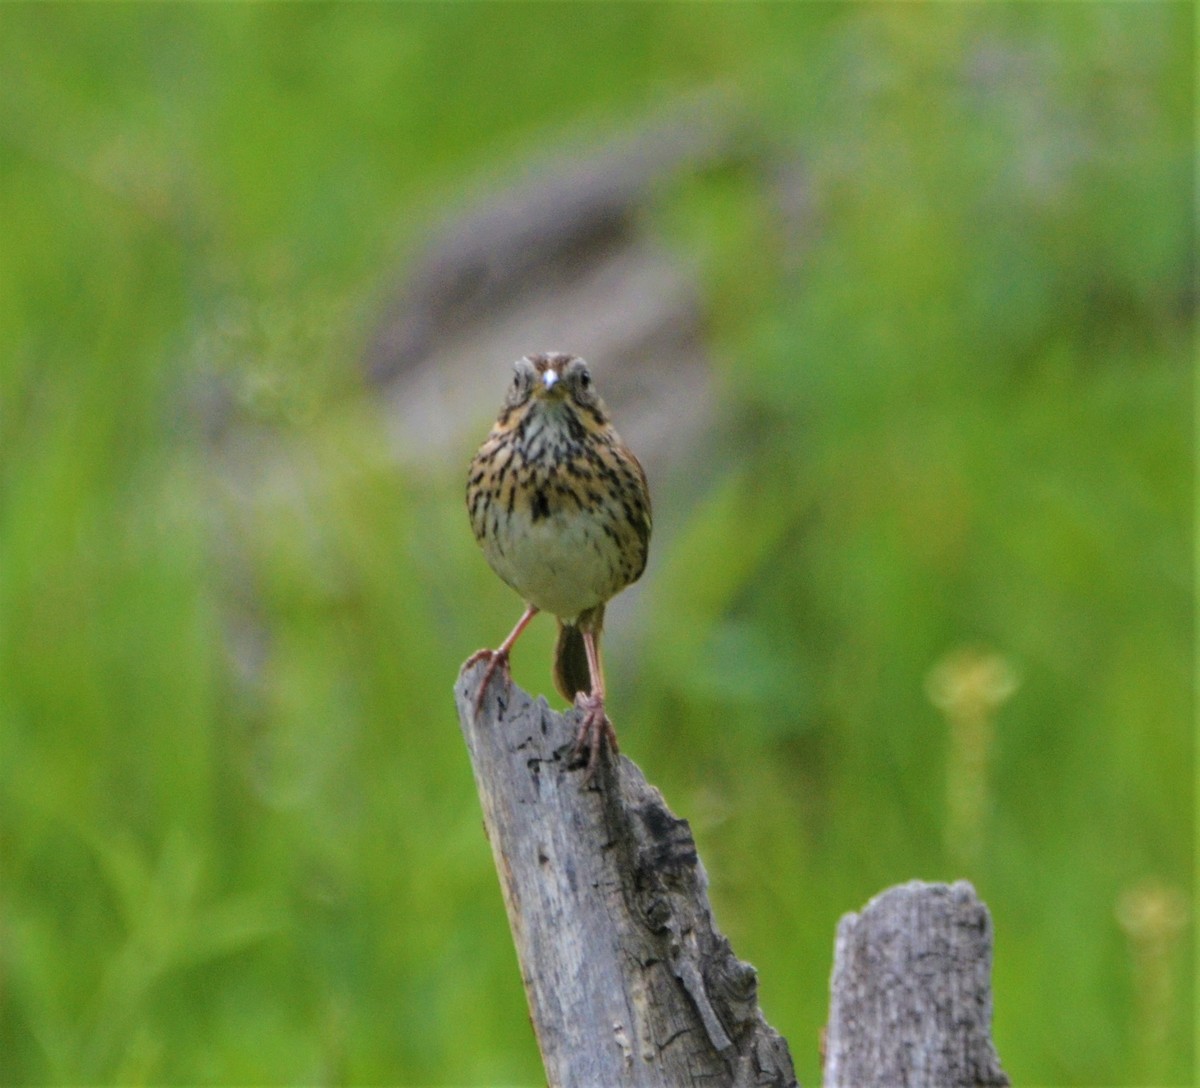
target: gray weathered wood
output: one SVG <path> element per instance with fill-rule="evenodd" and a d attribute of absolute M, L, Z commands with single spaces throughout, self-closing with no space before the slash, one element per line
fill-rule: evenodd
<path fill-rule="evenodd" d="M 831 986 L 831 1007 L 825 1043 L 824 1088 L 960 1088 L 1009 1085 L 991 1040 L 991 995 L 992 927 L 989 913 L 969 883 L 929 884 L 915 881 L 889 889 L 871 900 L 861 913 L 844 915 L 838 926 Z"/>
<path fill-rule="evenodd" d="M 757 1004 L 757 973 L 737 958 L 713 921 L 707 894 L 707 878 L 687 822 L 672 815 L 658 792 L 627 757 L 604 758 L 591 785 L 582 786 L 582 770 L 566 766 L 578 715 L 559 715 L 517 688 L 494 680 L 478 718 L 473 709 L 483 663 L 459 675 L 456 698 L 546 1074 L 551 1088 L 736 1086 L 797 1084 L 786 1041 L 767 1024 Z"/>

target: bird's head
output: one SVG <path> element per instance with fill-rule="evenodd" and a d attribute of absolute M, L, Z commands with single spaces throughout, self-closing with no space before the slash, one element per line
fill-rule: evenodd
<path fill-rule="evenodd" d="M 549 352 L 524 356 L 514 364 L 514 380 L 508 396 L 508 406 L 515 407 L 529 403 L 573 409 L 598 424 L 606 423 L 608 418 L 606 409 L 595 389 L 587 364 L 582 358 L 561 352 Z"/>

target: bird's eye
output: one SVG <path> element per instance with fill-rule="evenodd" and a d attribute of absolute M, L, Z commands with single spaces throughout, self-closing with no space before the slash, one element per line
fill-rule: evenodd
<path fill-rule="evenodd" d="M 506 402 L 513 406 L 519 405 L 528 396 L 532 383 L 530 372 L 518 367 L 506 394 Z"/>
<path fill-rule="evenodd" d="M 581 388 L 586 389 L 590 387 L 591 383 L 590 373 L 586 370 L 582 370 L 578 380 Z"/>

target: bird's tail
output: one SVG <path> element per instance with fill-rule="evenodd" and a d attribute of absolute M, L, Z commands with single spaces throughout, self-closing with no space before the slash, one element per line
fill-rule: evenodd
<path fill-rule="evenodd" d="M 554 653 L 553 678 L 557 690 L 569 703 L 573 703 L 577 692 L 591 692 L 594 685 L 589 666 L 583 635 L 584 627 L 592 632 L 598 647 L 605 606 L 601 605 L 578 617 L 576 624 L 559 623 L 557 640 Z"/>

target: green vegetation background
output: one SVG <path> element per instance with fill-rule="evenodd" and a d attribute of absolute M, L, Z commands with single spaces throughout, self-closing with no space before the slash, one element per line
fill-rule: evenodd
<path fill-rule="evenodd" d="M 0 463 L 0 1080 L 6 1083 L 535 1084 L 541 1075 L 449 690 L 461 659 L 508 629 L 518 605 L 476 554 L 461 507 L 461 473 L 405 472 L 387 457 L 379 418 L 356 394 L 356 366 L 396 259 L 428 216 L 562 135 L 619 129 L 688 89 L 722 84 L 740 96 L 768 139 L 806 164 L 815 228 L 798 269 L 785 259 L 764 178 L 731 166 L 664 191 L 655 229 L 701 270 L 728 434 L 684 522 L 653 556 L 632 649 L 612 648 L 610 684 L 623 743 L 696 830 L 721 925 L 760 973 L 766 1014 L 790 1039 L 803 1083 L 815 1084 L 835 921 L 889 884 L 913 878 L 973 880 L 996 921 L 995 1035 L 1017 1084 L 1185 1084 L 1192 1074 L 1191 331 L 1195 298 L 1191 198 L 1194 30 L 1191 4 L 1082 4 L 4 6 L 0 13 L 0 93 L 3 459 Z M 241 415 L 305 451 L 299 487 L 238 503 L 188 404 L 214 371 L 233 387 Z M 989 720 L 993 738 L 981 769 L 925 693 L 930 668 L 970 645 L 996 654 L 1020 685 Z M 250 599 L 266 638 L 244 651 L 258 676 L 248 697 L 228 668 L 230 595 Z M 951 827 L 947 780 L 964 772 L 979 807 L 965 840 Z M 545 691 L 549 632 L 531 633 L 516 677 Z M 501 395 L 509 360 L 477 378 Z M 228 577 L 231 540 L 249 584 Z"/>

